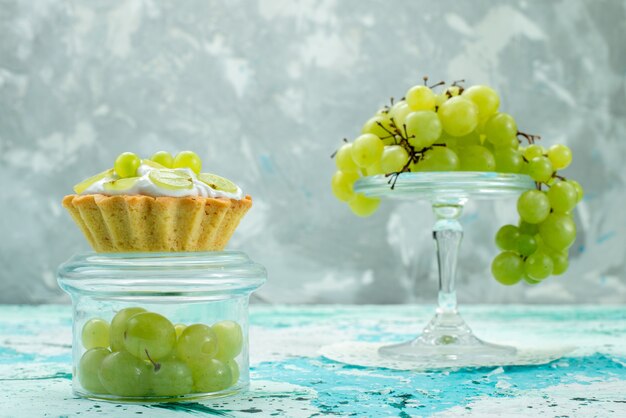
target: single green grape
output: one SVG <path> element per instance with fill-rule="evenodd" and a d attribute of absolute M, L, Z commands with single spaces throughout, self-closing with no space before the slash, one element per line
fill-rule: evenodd
<path fill-rule="evenodd" d="M 85 352 L 80 359 L 77 373 L 79 382 L 84 389 L 92 393 L 107 393 L 107 391 L 102 384 L 98 375 L 103 360 L 111 353 L 109 349 L 100 347 L 93 348 Z"/>
<path fill-rule="evenodd" d="M 169 152 L 165 151 L 159 151 L 152 155 L 151 160 L 165 167 L 166 168 L 173 168 L 174 166 L 174 158 Z"/>
<path fill-rule="evenodd" d="M 489 87 L 484 85 L 474 85 L 463 91 L 462 96 L 471 100 L 478 108 L 478 115 L 479 119 L 483 120 L 488 118 L 492 115 L 497 112 L 500 101 L 499 97 L 496 91 Z"/>
<path fill-rule="evenodd" d="M 438 146 L 445 146 L 450 149 L 455 151 L 460 147 L 459 143 L 464 137 L 454 137 L 450 136 L 443 131 L 442 134 L 433 145 Z M 478 135 L 476 133 L 476 137 L 478 137 L 478 144 L 480 144 L 480 140 Z"/>
<path fill-rule="evenodd" d="M 444 92 L 445 93 L 437 94 L 435 98 L 435 102 L 436 108 L 442 107 L 440 106 L 449 99 L 446 93 Z"/>
<path fill-rule="evenodd" d="M 377 110 L 375 114 L 375 116 L 381 116 L 385 117 L 388 115 L 389 111 L 389 107 L 385 105 Z"/>
<path fill-rule="evenodd" d="M 522 167 L 523 161 L 521 154 L 517 150 L 507 147 L 505 148 L 496 148 L 494 155 L 496 166 L 496 171 L 503 173 L 518 173 Z"/>
<path fill-rule="evenodd" d="M 140 158 L 136 154 L 129 152 L 124 152 L 117 157 L 114 164 L 114 169 L 117 175 L 121 178 L 135 177 L 141 162 Z"/>
<path fill-rule="evenodd" d="M 473 131 L 468 134 L 463 136 L 457 137 L 451 137 L 446 135 L 446 137 L 451 139 L 456 142 L 459 147 L 464 147 L 474 145 L 481 145 L 482 143 L 480 138 L 480 134 L 476 131 Z"/>
<path fill-rule="evenodd" d="M 414 161 L 410 163 L 409 167 L 409 171 L 412 172 L 417 172 L 426 171 L 422 169 L 423 164 L 423 160 L 421 158 L 419 161 L 415 162 Z"/>
<path fill-rule="evenodd" d="M 531 144 L 525 149 L 523 154 L 524 158 L 528 161 L 530 161 L 534 158 L 543 156 L 545 154 L 545 150 L 541 145 L 535 144 Z"/>
<path fill-rule="evenodd" d="M 396 145 L 392 145 L 384 147 L 383 153 L 381 159 L 381 168 L 384 174 L 399 172 L 404 168 L 407 163 L 409 159 L 409 155 L 407 151 L 402 146 Z"/>
<path fill-rule="evenodd" d="M 524 275 L 523 280 L 527 283 L 531 285 L 535 285 L 540 283 L 542 281 L 540 280 L 536 280 L 532 278 L 527 275 Z"/>
<path fill-rule="evenodd" d="M 492 144 L 496 150 L 504 148 L 507 148 L 515 150 L 519 152 L 520 152 L 520 156 L 522 155 L 520 149 L 520 141 L 517 137 L 513 137 L 507 142 L 500 144 Z M 485 142 L 489 143 L 489 140 Z"/>
<path fill-rule="evenodd" d="M 442 131 L 442 126 L 437 114 L 433 111 L 417 111 L 409 114 L 406 118 L 406 128 L 409 139 L 409 143 L 418 150 L 431 146 L 440 136 Z"/>
<path fill-rule="evenodd" d="M 563 274 L 567 270 L 569 262 L 568 261 L 568 256 L 567 251 L 550 251 L 549 255 L 553 262 L 554 268 L 552 273 L 554 276 Z"/>
<path fill-rule="evenodd" d="M 132 397 L 143 397 L 148 395 L 150 388 L 150 369 L 147 363 L 139 359 L 124 350 L 107 355 L 102 361 L 98 374 L 100 381 L 107 392 L 117 396 Z"/>
<path fill-rule="evenodd" d="M 551 161 L 546 157 L 541 156 L 534 158 L 528 162 L 528 174 L 534 181 L 539 182 L 545 183 L 551 178 L 554 171 L 552 165 Z"/>
<path fill-rule="evenodd" d="M 369 134 L 361 134 L 353 143 L 351 150 L 352 159 L 359 167 L 366 168 L 372 165 L 379 160 L 382 156 L 384 145 L 377 135 Z"/>
<path fill-rule="evenodd" d="M 111 177 L 114 173 L 114 169 L 109 169 L 86 179 L 75 185 L 73 188 L 76 194 L 81 194 L 86 190 L 93 184 L 98 181 L 107 177 Z"/>
<path fill-rule="evenodd" d="M 110 349 L 115 352 L 124 350 L 124 333 L 126 330 L 126 324 L 129 318 L 138 313 L 146 312 L 146 310 L 140 307 L 133 307 L 120 310 L 113 318 L 110 325 L 109 335 L 110 335 Z"/>
<path fill-rule="evenodd" d="M 536 280 L 540 280 L 544 279 L 549 276 L 553 272 L 554 266 L 553 261 L 549 255 L 540 251 L 538 251 L 528 256 L 524 264 L 524 268 L 527 275 L 531 278 Z"/>
<path fill-rule="evenodd" d="M 159 363 L 151 369 L 149 376 L 150 386 L 150 392 L 155 396 L 179 396 L 192 393 L 193 389 L 193 379 L 190 367 L 185 362 L 173 360 L 174 361 L 164 361 Z"/>
<path fill-rule="evenodd" d="M 503 225 L 497 232 L 495 238 L 496 245 L 502 250 L 508 251 L 512 251 L 517 249 L 517 244 L 520 234 L 518 227 L 511 225 Z"/>
<path fill-rule="evenodd" d="M 384 113 L 375 116 L 371 118 L 363 125 L 361 133 L 364 134 L 372 134 L 382 139 L 391 136 L 391 132 L 393 132 L 393 128 L 391 126 L 388 113 Z"/>
<path fill-rule="evenodd" d="M 451 86 L 447 88 L 446 92 L 449 93 L 450 96 L 453 97 L 459 96 L 461 93 L 460 87 L 455 85 L 451 85 Z"/>
<path fill-rule="evenodd" d="M 240 373 L 239 364 L 233 359 L 227 361 L 226 364 L 230 369 L 232 378 L 232 384 L 230 385 L 235 385 L 239 381 Z"/>
<path fill-rule="evenodd" d="M 351 154 L 352 150 L 352 143 L 346 143 L 338 150 L 335 156 L 335 161 L 337 169 L 343 172 L 358 172 L 359 168 L 354 161 Z"/>
<path fill-rule="evenodd" d="M 493 156 L 496 162 L 496 171 L 500 173 L 519 173 L 522 168 L 522 165 L 524 161 L 520 152 L 512 148 L 508 147 L 501 148 L 496 148 L 493 154 Z"/>
<path fill-rule="evenodd" d="M 103 183 L 103 187 L 105 191 L 111 192 L 116 191 L 126 191 L 132 188 L 136 185 L 140 178 L 141 177 L 128 177 L 124 178 L 120 178 Z"/>
<path fill-rule="evenodd" d="M 178 339 L 176 346 L 176 356 L 191 366 L 197 363 L 203 362 L 209 359 L 214 358 L 218 351 L 218 344 L 217 337 L 212 328 L 204 324 L 194 324 L 186 327 Z"/>
<path fill-rule="evenodd" d="M 185 330 L 186 326 L 185 324 L 177 324 L 174 326 L 177 338 L 179 338 L 183 331 Z"/>
<path fill-rule="evenodd" d="M 224 191 L 230 193 L 237 193 L 238 189 L 238 186 L 230 180 L 218 175 L 211 173 L 200 173 L 196 178 L 206 184 L 210 187 L 216 190 Z"/>
<path fill-rule="evenodd" d="M 105 348 L 109 346 L 109 332 L 110 326 L 108 322 L 99 318 L 93 318 L 86 322 L 82 329 L 81 340 L 84 348 L 88 350 L 93 348 L 100 347 Z"/>
<path fill-rule="evenodd" d="M 424 153 L 420 163 L 420 171 L 455 171 L 459 170 L 460 166 L 459 158 L 455 152 L 446 147 L 434 147 Z"/>
<path fill-rule="evenodd" d="M 197 174 L 201 173 L 202 165 L 202 161 L 196 153 L 192 151 L 180 151 L 176 156 L 173 161 L 173 168 L 189 168 Z"/>
<path fill-rule="evenodd" d="M 571 216 L 565 214 L 555 213 L 551 213 L 539 226 L 539 233 L 544 243 L 553 250 L 560 251 L 567 249 L 574 243 L 576 236 L 576 226 Z"/>
<path fill-rule="evenodd" d="M 534 236 L 525 234 L 520 234 L 518 238 L 516 247 L 516 251 L 523 256 L 528 256 L 536 252 L 538 248 L 537 242 Z"/>
<path fill-rule="evenodd" d="M 485 132 L 484 134 L 485 130 L 486 124 L 489 119 L 489 118 L 485 119 L 479 119 L 479 121 L 475 130 L 480 136 L 484 137 L 485 142 L 489 142 L 486 139 Z"/>
<path fill-rule="evenodd" d="M 228 360 L 233 359 L 240 354 L 243 346 L 243 333 L 241 327 L 237 322 L 229 320 L 225 320 L 216 323 L 211 327 L 217 338 L 218 346 L 218 350 L 216 357 L 222 360 Z"/>
<path fill-rule="evenodd" d="M 166 357 L 170 354 L 176 343 L 176 332 L 172 323 L 166 318 L 159 314 L 151 312 L 143 312 L 134 315 L 128 319 L 124 336 L 124 345 L 127 351 L 136 357 L 145 360 L 156 361 Z"/>
<path fill-rule="evenodd" d="M 166 167 L 159 163 L 149 159 L 142 159 L 141 162 L 142 165 L 146 165 L 151 168 L 160 169 L 166 169 L 169 167 Z"/>
<path fill-rule="evenodd" d="M 582 187 L 577 181 L 573 180 L 567 180 L 567 184 L 568 183 L 574 187 L 577 193 L 577 203 L 579 202 L 583 199 L 584 195 L 584 191 Z"/>
<path fill-rule="evenodd" d="M 470 100 L 461 96 L 457 96 L 449 99 L 441 104 L 437 112 L 443 128 L 447 133 L 453 136 L 464 136 L 475 130 L 478 124 L 478 107 Z"/>
<path fill-rule="evenodd" d="M 347 202 L 354 198 L 354 193 L 353 188 L 354 184 L 359 178 L 359 174 L 355 172 L 350 172 L 336 171 L 331 180 L 331 188 L 333 193 L 338 200 L 342 201 Z"/>
<path fill-rule="evenodd" d="M 576 206 L 578 199 L 577 191 L 573 185 L 565 181 L 554 183 L 547 192 L 547 195 L 553 210 L 558 213 L 568 213 Z"/>
<path fill-rule="evenodd" d="M 520 219 L 518 227 L 521 234 L 525 234 L 527 235 L 534 236 L 538 234 L 539 228 L 538 230 L 538 226 L 539 225 L 526 222 L 525 221 Z"/>
<path fill-rule="evenodd" d="M 405 100 L 412 111 L 430 110 L 434 110 L 436 103 L 436 96 L 434 92 L 428 87 L 423 85 L 417 85 L 410 88 L 407 92 L 405 96 Z"/>
<path fill-rule="evenodd" d="M 372 165 L 366 168 L 365 171 L 367 176 L 379 175 L 380 174 L 385 174 L 382 168 L 381 160 L 379 160 Z"/>
<path fill-rule="evenodd" d="M 515 140 L 517 136 L 517 128 L 515 120 L 511 115 L 504 113 L 497 113 L 489 118 L 486 123 L 484 132 L 489 142 L 495 145 L 503 145 L 510 144 L 512 140 Z"/>
<path fill-rule="evenodd" d="M 483 146 L 475 145 L 474 146 L 460 147 L 459 150 L 460 167 L 461 171 L 494 171 L 496 166 L 495 158 L 491 152 Z"/>
<path fill-rule="evenodd" d="M 519 282 L 522 278 L 524 274 L 524 263 L 520 256 L 513 252 L 509 251 L 505 251 L 496 256 L 492 262 L 491 269 L 493 277 L 502 284 L 507 285 L 513 285 Z"/>
<path fill-rule="evenodd" d="M 406 122 L 407 117 L 412 111 L 405 101 L 399 101 L 390 108 L 389 113 L 389 117 L 394 123 L 397 128 L 401 130 L 403 129 L 403 126 Z"/>
<path fill-rule="evenodd" d="M 547 152 L 548 157 L 552 163 L 555 170 L 560 170 L 564 169 L 569 166 L 572 160 L 572 153 L 569 147 L 562 144 L 557 144 L 550 147 Z"/>
<path fill-rule="evenodd" d="M 160 170 L 156 169 L 150 171 L 148 175 L 151 181 L 160 187 L 171 190 L 190 189 L 194 187 L 193 179 L 185 172 L 181 170 L 177 171 L 176 170 L 164 169 Z"/>
<path fill-rule="evenodd" d="M 216 392 L 224 390 L 233 385 L 233 378 L 231 368 L 221 361 L 217 359 L 209 359 L 195 366 L 192 370 L 195 392 L 204 393 Z"/>
<path fill-rule="evenodd" d="M 370 198 L 360 193 L 356 193 L 354 197 L 348 202 L 348 204 L 353 213 L 361 217 L 367 217 L 373 214 L 377 209 L 380 203 L 380 199 L 374 198 Z"/>
<path fill-rule="evenodd" d="M 519 198 L 517 204 L 517 209 L 520 216 L 525 222 L 536 224 L 543 222 L 547 218 L 550 213 L 550 205 L 549 200 L 545 193 L 538 190 L 530 190 L 523 193 Z"/>

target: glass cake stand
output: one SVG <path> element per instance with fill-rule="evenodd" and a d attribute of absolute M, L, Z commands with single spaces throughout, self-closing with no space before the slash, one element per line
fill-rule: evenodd
<path fill-rule="evenodd" d="M 443 367 L 449 367 L 457 364 L 490 365 L 499 363 L 516 356 L 517 350 L 513 347 L 489 343 L 477 338 L 458 312 L 455 285 L 455 278 L 458 251 L 464 231 L 458 220 L 468 199 L 479 199 L 488 200 L 514 197 L 527 190 L 533 189 L 535 186 L 530 176 L 489 172 L 420 172 L 399 174 L 393 189 L 389 183 L 389 178 L 381 175 L 362 178 L 355 183 L 354 190 L 367 196 L 388 199 L 414 200 L 419 199 L 429 200 L 437 219 L 433 229 L 433 237 L 436 243 L 439 277 L 438 306 L 434 317 L 418 337 L 408 342 L 380 347 L 378 351 L 380 356 L 394 360 L 409 361 Z"/>

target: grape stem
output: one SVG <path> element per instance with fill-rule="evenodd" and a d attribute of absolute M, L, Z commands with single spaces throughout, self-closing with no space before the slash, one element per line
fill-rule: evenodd
<path fill-rule="evenodd" d="M 437 83 L 430 86 L 428 87 L 431 89 L 432 89 L 439 86 L 444 85 L 445 85 L 445 81 L 441 81 Z"/>
<path fill-rule="evenodd" d="M 379 127 L 390 135 L 384 138 L 394 137 L 394 144 L 402 146 L 406 150 L 409 155 L 408 161 L 400 171 L 393 173 L 389 173 L 384 176 L 390 177 L 388 183 L 391 184 L 391 189 L 393 190 L 400 174 L 404 172 L 410 171 L 409 168 L 412 163 L 418 163 L 421 159 L 426 151 L 430 150 L 435 146 L 447 146 L 444 144 L 433 144 L 432 146 L 417 150 L 416 150 L 414 146 L 410 144 L 409 139 L 415 137 L 408 135 L 406 124 L 403 124 L 402 129 L 399 129 L 394 119 L 395 118 L 390 118 L 390 126 L 396 132 L 393 132 L 386 127 L 380 122 L 376 122 Z M 398 135 L 401 139 L 397 139 Z"/>
<path fill-rule="evenodd" d="M 519 136 L 521 136 L 527 140 L 529 144 L 534 144 L 536 140 L 540 140 L 541 138 L 541 136 L 532 134 L 530 134 L 520 131 L 518 131 L 516 135 Z"/>
<path fill-rule="evenodd" d="M 384 138 L 386 139 L 387 138 L 392 137 L 395 139 L 396 134 L 387 129 L 381 122 L 378 121 L 375 123 L 390 135 Z M 393 118 L 390 118 L 390 121 L 393 121 Z M 394 125 L 395 127 L 395 122 Z"/>
<path fill-rule="evenodd" d="M 336 150 L 331 154 L 330 158 L 333 159 L 336 155 L 338 153 L 338 149 Z M 344 143 L 348 143 L 349 142 L 347 138 L 344 137 L 343 139 Z"/>
<path fill-rule="evenodd" d="M 160 370 L 161 364 L 156 362 L 151 358 L 147 349 L 144 349 L 144 350 L 149 361 L 153 364 L 155 372 Z"/>

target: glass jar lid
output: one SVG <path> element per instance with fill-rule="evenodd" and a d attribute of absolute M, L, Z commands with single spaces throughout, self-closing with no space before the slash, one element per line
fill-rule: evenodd
<path fill-rule="evenodd" d="M 164 296 L 209 297 L 224 298 L 251 293 L 266 281 L 267 273 L 263 266 L 253 262 L 244 252 L 230 251 L 214 252 L 125 253 L 78 253 L 58 268 L 58 280 L 60 287 L 69 293 L 88 294 L 94 296 Z"/>

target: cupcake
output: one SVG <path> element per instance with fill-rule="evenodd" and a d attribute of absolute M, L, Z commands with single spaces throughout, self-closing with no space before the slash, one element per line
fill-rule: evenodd
<path fill-rule="evenodd" d="M 149 159 L 141 159 L 133 153 L 123 153 L 116 160 L 113 168 L 89 178 L 73 187 L 76 194 L 65 196 L 62 202 L 95 251 L 100 252 L 155 252 L 188 251 L 216 251 L 224 249 L 240 221 L 252 205 L 251 196 L 244 195 L 239 187 L 229 180 L 214 174 L 201 172 L 202 161 L 194 152 L 184 151 L 173 157 L 167 152 L 158 152 Z"/>

